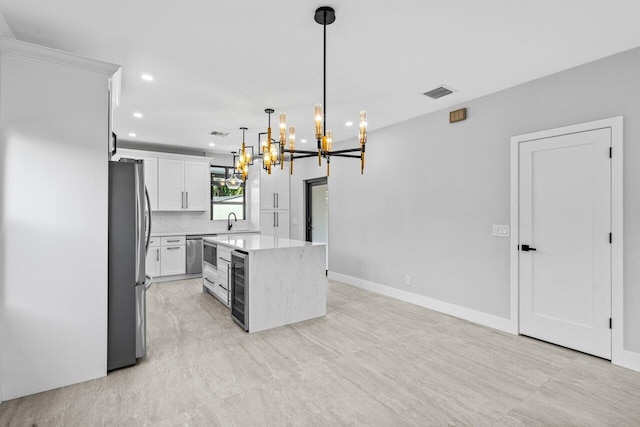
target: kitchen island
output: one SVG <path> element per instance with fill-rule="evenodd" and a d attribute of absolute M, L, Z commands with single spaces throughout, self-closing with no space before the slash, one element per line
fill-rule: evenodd
<path fill-rule="evenodd" d="M 256 332 L 326 315 L 326 297 L 327 281 L 326 276 L 325 245 L 263 235 L 230 235 L 203 238 L 203 244 L 217 247 L 219 263 L 229 262 L 226 270 L 228 297 L 232 318 L 248 332 Z M 212 290 L 211 282 L 218 282 L 218 286 L 225 289 L 224 275 L 213 277 L 210 273 L 212 267 L 205 264 L 203 271 L 203 288 Z M 212 292 L 219 299 L 224 303 L 224 299 Z"/>

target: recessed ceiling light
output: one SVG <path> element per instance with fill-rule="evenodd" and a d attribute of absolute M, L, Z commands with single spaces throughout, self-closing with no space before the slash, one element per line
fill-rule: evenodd
<path fill-rule="evenodd" d="M 305 143 L 308 141 L 305 139 L 301 139 L 300 141 L 301 143 Z"/>
<path fill-rule="evenodd" d="M 138 112 L 134 112 L 133 115 L 136 118 L 141 118 L 143 117 L 142 113 Z"/>
<path fill-rule="evenodd" d="M 152 75 L 148 74 L 142 74 L 141 77 L 143 80 L 148 81 L 153 81 L 154 79 Z"/>
<path fill-rule="evenodd" d="M 347 121 L 345 124 L 345 126 L 349 127 L 353 125 L 353 122 L 351 121 Z"/>
<path fill-rule="evenodd" d="M 129 137 L 136 137 L 137 136 L 136 133 L 129 133 L 129 135 L 128 133 Z"/>
<path fill-rule="evenodd" d="M 209 146 L 215 146 L 215 143 L 209 143 Z"/>

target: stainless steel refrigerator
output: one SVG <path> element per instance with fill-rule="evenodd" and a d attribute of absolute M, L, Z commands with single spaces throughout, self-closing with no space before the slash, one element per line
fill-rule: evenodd
<path fill-rule="evenodd" d="M 108 328 L 107 371 L 135 364 L 137 359 L 146 355 L 146 291 L 151 284 L 151 278 L 145 274 L 145 263 L 151 229 L 151 215 L 149 199 L 144 182 L 143 160 L 122 159 L 109 162 L 109 186 L 108 251 L 109 255 L 108 266 Z"/>

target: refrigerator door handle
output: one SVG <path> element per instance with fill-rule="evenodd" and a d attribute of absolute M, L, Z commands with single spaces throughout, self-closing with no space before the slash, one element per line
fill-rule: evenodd
<path fill-rule="evenodd" d="M 147 275 L 145 275 L 145 279 L 146 279 L 144 284 L 145 286 L 145 290 L 148 290 L 151 286 L 153 283 L 153 279 L 151 276 Z"/>
<path fill-rule="evenodd" d="M 145 253 L 148 252 L 149 245 L 150 241 L 152 222 L 152 213 L 149 193 L 147 188 L 145 184 L 145 193 L 148 211 L 148 232 L 145 245 Z"/>
<path fill-rule="evenodd" d="M 136 221 L 136 227 L 135 225 L 136 235 L 135 239 L 137 256 L 136 257 L 136 284 L 143 283 L 145 275 L 145 256 L 146 252 L 145 245 L 145 237 L 146 227 L 144 223 L 144 181 L 142 168 L 136 168 L 135 182 L 136 188 L 136 203 L 135 207 Z"/>

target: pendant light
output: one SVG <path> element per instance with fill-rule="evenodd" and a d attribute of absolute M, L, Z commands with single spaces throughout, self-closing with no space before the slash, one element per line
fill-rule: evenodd
<path fill-rule="evenodd" d="M 314 109 L 315 132 L 317 143 L 317 151 L 301 150 L 295 149 L 295 126 L 290 126 L 289 131 L 289 148 L 284 148 L 287 140 L 286 131 L 286 117 L 285 113 L 280 113 L 280 134 L 279 143 L 272 139 L 271 116 L 274 110 L 269 108 L 264 111 L 270 116 L 266 140 L 260 142 L 264 168 L 270 175 L 273 166 L 280 164 L 282 170 L 284 166 L 285 153 L 289 154 L 290 168 L 290 173 L 293 174 L 293 163 L 294 159 L 313 157 L 317 156 L 319 165 L 322 166 L 322 158 L 326 159 L 328 177 L 330 173 L 330 161 L 332 156 L 360 159 L 360 166 L 361 174 L 364 174 L 365 156 L 365 148 L 367 140 L 367 111 L 360 111 L 359 136 L 359 147 L 334 151 L 332 145 L 332 131 L 326 129 L 326 27 L 336 21 L 335 9 L 328 6 L 323 6 L 316 9 L 314 17 L 315 22 L 323 26 L 323 104 L 325 108 L 320 104 L 315 104 Z"/>
<path fill-rule="evenodd" d="M 239 188 L 242 184 L 242 180 L 241 178 L 237 176 L 236 171 L 235 164 L 236 152 L 232 151 L 234 165 L 234 169 L 232 175 L 228 178 L 225 181 L 226 186 L 230 189 L 234 190 Z"/>

